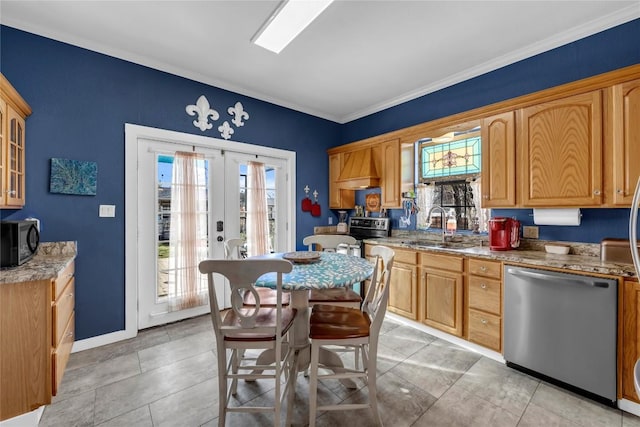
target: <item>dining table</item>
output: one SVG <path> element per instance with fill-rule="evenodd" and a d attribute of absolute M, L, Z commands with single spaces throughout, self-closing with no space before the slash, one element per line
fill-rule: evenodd
<path fill-rule="evenodd" d="M 292 341 L 294 350 L 298 352 L 296 372 L 306 371 L 310 362 L 309 327 L 309 291 L 313 289 L 320 290 L 326 289 L 343 288 L 365 280 L 373 274 L 374 265 L 366 259 L 352 255 L 333 252 L 317 252 L 301 251 L 296 253 L 275 253 L 258 256 L 253 258 L 282 258 L 290 260 L 293 265 L 292 271 L 282 275 L 282 290 L 291 293 L 290 305 L 297 310 L 292 329 L 293 333 Z M 327 349 L 321 349 L 319 361 L 324 367 L 336 371 L 345 367 L 337 353 Z M 256 281 L 255 286 L 276 289 L 276 273 L 269 273 L 262 276 Z M 258 357 L 258 364 L 268 364 L 274 362 L 274 353 L 268 349 Z M 348 381 L 342 381 L 351 388 L 352 383 Z"/>

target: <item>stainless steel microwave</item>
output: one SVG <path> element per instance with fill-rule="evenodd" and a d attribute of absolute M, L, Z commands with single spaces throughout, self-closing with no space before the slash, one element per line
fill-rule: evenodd
<path fill-rule="evenodd" d="M 36 252 L 39 244 L 39 232 L 37 226 L 37 222 L 32 220 L 21 220 L 17 221 L 0 221 L 0 267 L 11 267 L 21 265 L 31 259 Z"/>

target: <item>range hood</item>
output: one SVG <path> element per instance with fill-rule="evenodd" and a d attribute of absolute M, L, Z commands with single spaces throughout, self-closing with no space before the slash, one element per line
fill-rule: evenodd
<path fill-rule="evenodd" d="M 371 148 L 368 148 L 345 154 L 345 162 L 337 181 L 342 189 L 359 189 L 364 188 L 379 187 L 380 178 L 375 166 Z"/>

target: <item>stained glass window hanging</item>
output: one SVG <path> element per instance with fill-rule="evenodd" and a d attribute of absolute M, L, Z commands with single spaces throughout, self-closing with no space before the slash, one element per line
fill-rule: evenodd
<path fill-rule="evenodd" d="M 450 177 L 463 178 L 467 176 L 477 176 L 481 171 L 481 136 L 477 136 L 456 141 L 440 143 L 427 142 L 420 145 L 420 157 L 421 165 L 420 169 L 422 182 Z"/>

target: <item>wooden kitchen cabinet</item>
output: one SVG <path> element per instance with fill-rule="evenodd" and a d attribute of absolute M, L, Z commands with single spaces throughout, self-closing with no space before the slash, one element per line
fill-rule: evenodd
<path fill-rule="evenodd" d="M 623 284 L 622 303 L 622 364 L 619 381 L 621 385 L 621 397 L 636 402 L 640 403 L 640 399 L 635 392 L 634 379 L 634 366 L 640 355 L 640 283 L 626 279 Z"/>
<path fill-rule="evenodd" d="M 519 110 L 518 141 L 519 155 L 519 179 L 523 206 L 529 207 L 598 206 L 602 203 L 603 178 L 602 173 L 602 151 L 603 147 L 602 128 L 602 90 L 594 91 L 538 104 Z"/>
<path fill-rule="evenodd" d="M 414 320 L 418 320 L 418 285 L 417 264 L 418 254 L 414 251 L 394 248 L 395 255 L 394 262 L 391 272 L 388 306 L 389 311 Z"/>
<path fill-rule="evenodd" d="M 0 208 L 22 208 L 25 203 L 25 118 L 32 113 L 29 106 L 2 74 L 0 74 Z"/>
<path fill-rule="evenodd" d="M 381 208 L 397 208 L 401 207 L 401 173 L 400 142 L 399 138 L 394 140 L 386 141 L 381 144 L 381 154 L 382 166 L 377 170 L 381 177 L 381 181 L 380 185 L 381 191 Z"/>
<path fill-rule="evenodd" d="M 502 352 L 502 262 L 470 258 L 468 262 L 468 277 L 465 294 L 467 311 L 466 339 L 498 352 Z"/>
<path fill-rule="evenodd" d="M 630 206 L 637 181 L 640 175 L 640 119 L 640 79 L 639 79 L 612 86 L 611 126 L 613 135 L 613 187 L 613 204 L 621 206 Z"/>
<path fill-rule="evenodd" d="M 516 205 L 516 172 L 515 113 L 512 111 L 481 119 L 482 161 L 482 196 L 481 203 L 483 208 L 504 207 L 512 207 Z"/>
<path fill-rule="evenodd" d="M 463 336 L 463 270 L 464 258 L 450 255 L 443 255 L 431 253 L 420 253 L 420 274 L 419 293 L 420 297 L 419 312 L 419 320 L 427 325 L 459 337 Z"/>
<path fill-rule="evenodd" d="M 72 261 L 55 279 L 0 284 L 0 341 L 0 421 L 15 417 L 51 403 L 51 398 L 56 395 L 68 360 L 75 337 L 74 308 L 75 304 L 74 279 L 74 263 Z"/>
<path fill-rule="evenodd" d="M 329 209 L 351 209 L 355 207 L 355 191 L 341 188 L 340 184 L 338 181 L 340 174 L 344 165 L 345 153 L 329 154 Z"/>

